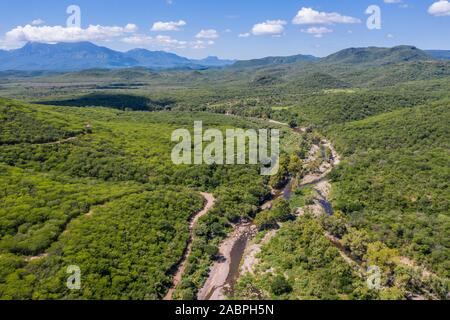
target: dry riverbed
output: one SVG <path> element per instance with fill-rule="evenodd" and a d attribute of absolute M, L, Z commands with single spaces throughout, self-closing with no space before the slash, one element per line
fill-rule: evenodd
<path fill-rule="evenodd" d="M 205 284 L 200 290 L 198 294 L 198 300 L 224 300 L 231 295 L 238 277 L 248 272 L 253 272 L 254 268 L 258 262 L 257 256 L 262 246 L 270 241 L 276 234 L 278 230 L 272 230 L 267 233 L 261 241 L 257 242 L 252 241 L 256 235 L 258 231 L 256 227 L 250 223 L 245 223 L 236 226 L 232 234 L 221 244 L 219 249 L 220 255 L 220 259 L 216 261 L 210 270 L 209 276 Z M 324 140 L 318 145 L 313 145 L 308 157 L 306 163 L 316 160 L 315 156 L 321 147 L 328 147 L 331 151 L 331 156 L 329 161 L 324 161 L 317 173 L 310 174 L 304 177 L 301 182 L 300 187 L 309 185 L 313 185 L 317 194 L 315 202 L 311 207 L 304 209 L 319 213 L 324 211 L 330 214 L 332 213 L 331 206 L 327 200 L 331 187 L 328 181 L 324 180 L 334 167 L 341 162 L 339 156 L 329 141 Z M 272 200 L 267 202 L 261 206 L 262 211 L 271 207 Z M 302 209 L 298 209 L 297 214 L 302 214 Z M 306 129 L 300 129 L 302 133 Z M 283 197 L 284 192 L 279 193 Z"/>

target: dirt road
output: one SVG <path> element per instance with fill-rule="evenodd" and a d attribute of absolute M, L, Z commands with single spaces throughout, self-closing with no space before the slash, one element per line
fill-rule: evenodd
<path fill-rule="evenodd" d="M 173 279 L 173 285 L 166 295 L 164 300 L 172 300 L 173 294 L 177 285 L 181 282 L 186 267 L 187 259 L 192 251 L 193 231 L 199 219 L 208 213 L 215 204 L 215 199 L 213 195 L 208 193 L 200 193 L 206 199 L 206 204 L 202 211 L 197 213 L 191 217 L 189 228 L 189 240 L 181 261 L 179 262 L 176 273 Z"/>

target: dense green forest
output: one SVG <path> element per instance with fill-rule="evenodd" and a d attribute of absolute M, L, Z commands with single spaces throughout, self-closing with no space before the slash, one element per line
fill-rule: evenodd
<path fill-rule="evenodd" d="M 241 219 L 253 220 L 259 230 L 257 239 L 279 227 L 277 234 L 262 247 L 255 273 L 244 275 L 238 282 L 234 297 L 245 299 L 447 299 L 449 290 L 450 232 L 450 153 L 450 93 L 449 62 L 430 60 L 414 48 L 403 46 L 395 49 L 378 51 L 352 49 L 318 61 L 295 59 L 274 64 L 256 60 L 241 68 L 201 70 L 150 71 L 146 69 L 92 70 L 63 74 L 0 74 L 0 95 L 18 100 L 0 99 L 0 298 L 35 299 L 85 298 L 90 299 L 161 299 L 171 285 L 171 271 L 182 255 L 188 236 L 188 218 L 205 204 L 198 191 L 212 192 L 217 200 L 212 210 L 195 225 L 193 248 L 175 298 L 194 299 L 208 276 L 209 268 L 218 255 L 218 246 Z M 267 122 L 256 118 L 286 122 L 291 128 L 304 127 L 307 131 L 300 135 L 283 126 L 281 172 L 270 179 L 260 176 L 258 166 L 174 166 L 170 159 L 172 131 L 179 128 L 191 129 L 194 121 L 202 120 L 204 128 L 267 128 Z M 303 165 L 313 142 L 319 143 L 324 137 L 331 141 L 343 160 L 327 177 L 331 184 L 330 200 L 334 215 L 318 217 L 309 214 L 293 219 L 294 211 L 312 204 L 317 196 L 312 186 L 295 190 L 288 202 L 278 201 L 270 211 L 258 208 L 270 194 L 270 187 L 283 187 L 290 178 L 296 181 L 320 166 L 321 162 Z M 65 289 L 66 267 L 70 264 L 81 265 L 86 284 L 79 293 Z M 371 265 L 379 265 L 385 279 L 379 292 L 367 289 L 364 271 Z M 329 150 L 321 149 L 319 153 L 329 156 Z"/>
<path fill-rule="evenodd" d="M 416 295 L 426 299 L 447 299 L 449 288 L 449 202 L 450 160 L 448 152 L 450 144 L 448 122 L 450 104 L 448 98 L 421 106 L 404 108 L 355 121 L 336 119 L 332 125 L 321 124 L 321 130 L 332 140 L 340 154 L 344 156 L 344 161 L 331 172 L 332 192 L 331 201 L 335 211 L 333 216 L 324 215 L 318 220 L 310 216 L 303 216 L 292 222 L 286 222 L 270 241 L 262 245 L 262 251 L 258 256 L 259 262 L 255 270 L 242 276 L 238 282 L 235 297 L 239 299 L 413 299 Z M 289 214 L 314 202 L 314 192 L 308 188 L 295 192 L 290 202 L 291 208 L 284 212 L 284 218 L 276 213 L 280 210 L 275 206 L 272 210 L 260 213 L 255 221 L 262 231 L 258 239 L 263 239 L 266 228 L 272 229 L 277 227 L 277 222 L 289 221 Z M 374 265 L 380 268 L 382 275 L 381 290 L 369 290 L 365 282 L 367 269 Z M 338 251 L 347 256 L 343 260 Z"/>
<path fill-rule="evenodd" d="M 338 250 L 331 245 L 329 240 L 324 236 L 322 228 L 317 220 L 311 216 L 304 216 L 294 222 L 290 222 L 283 226 L 274 238 L 263 249 L 260 255 L 261 263 L 259 263 L 255 274 L 247 274 L 240 279 L 236 294 L 236 299 L 279 299 L 300 300 L 368 298 L 369 294 L 365 288 L 363 281 L 359 279 L 352 269 L 340 256 Z"/>
<path fill-rule="evenodd" d="M 414 108 L 407 108 L 347 124 L 331 126 L 328 131 L 339 150 L 347 156 L 347 161 L 333 173 L 332 179 L 334 183 L 334 206 L 348 215 L 355 226 L 364 228 L 391 247 L 400 248 L 408 255 L 436 270 L 440 274 L 449 278 L 450 251 L 448 245 L 450 222 L 449 218 L 450 176 L 449 139 L 450 135 L 448 123 L 445 119 L 450 117 L 450 100 L 446 100 Z"/>
<path fill-rule="evenodd" d="M 198 224 L 196 241 L 190 260 L 193 281 L 199 286 L 204 279 L 211 260 L 217 250 L 217 244 L 230 228 L 230 223 L 244 217 L 254 216 L 261 201 L 269 192 L 266 179 L 259 175 L 259 166 L 174 166 L 169 158 L 174 144 L 170 140 L 172 131 L 179 128 L 192 129 L 194 120 L 202 119 L 205 127 L 229 128 L 238 126 L 242 128 L 258 128 L 262 123 L 203 113 L 143 113 L 116 111 L 111 109 L 70 108 L 34 106 L 8 100 L 1 100 L 1 116 L 3 120 L 1 140 L 0 170 L 2 183 L 0 217 L 0 246 L 2 270 L 0 281 L 0 295 L 4 298 L 96 298 L 159 299 L 171 285 L 170 270 L 182 256 L 188 233 L 187 218 L 202 207 L 203 200 L 194 190 L 214 192 L 218 205 Z M 68 263 L 81 266 L 88 280 L 80 293 L 67 292 L 62 281 Z"/>

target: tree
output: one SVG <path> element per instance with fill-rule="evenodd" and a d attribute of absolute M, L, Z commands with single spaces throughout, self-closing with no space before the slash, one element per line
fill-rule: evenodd
<path fill-rule="evenodd" d="M 336 211 L 332 216 L 324 215 L 321 218 L 321 223 L 324 228 L 332 235 L 338 238 L 342 238 L 347 232 L 346 219 L 344 215 L 341 211 Z"/>
<path fill-rule="evenodd" d="M 272 282 L 271 286 L 271 290 L 274 294 L 278 296 L 292 292 L 293 288 L 292 287 L 284 276 L 276 276 Z"/>
<path fill-rule="evenodd" d="M 281 155 L 279 161 L 279 169 L 276 175 L 272 176 L 270 179 L 269 185 L 276 189 L 280 189 L 285 186 L 288 181 L 289 176 L 289 172 L 288 168 L 289 164 L 289 157 L 286 156 L 288 155 Z"/>
<path fill-rule="evenodd" d="M 303 173 L 303 163 L 297 154 L 292 154 L 290 157 L 289 161 L 288 170 L 290 174 L 295 176 L 302 177 Z"/>
<path fill-rule="evenodd" d="M 377 266 L 382 270 L 383 274 L 382 278 L 386 284 L 393 276 L 395 267 L 396 267 L 395 259 L 399 254 L 397 250 L 388 248 L 384 243 L 378 241 L 373 243 L 368 244 L 367 251 L 366 255 L 364 257 L 367 262 L 368 266 Z"/>
<path fill-rule="evenodd" d="M 273 217 L 270 210 L 266 210 L 259 213 L 257 215 L 254 221 L 257 227 L 261 230 L 274 228 L 276 225 L 276 221 Z"/>
<path fill-rule="evenodd" d="M 379 296 L 381 300 L 405 300 L 405 292 L 400 289 L 396 287 L 392 287 L 390 288 L 384 288 L 380 291 Z"/>
<path fill-rule="evenodd" d="M 286 221 L 291 217 L 291 211 L 289 202 L 284 199 L 280 198 L 275 201 L 273 207 L 271 211 L 271 214 L 274 220 L 281 222 Z"/>
<path fill-rule="evenodd" d="M 343 245 L 350 251 L 353 257 L 361 261 L 367 251 L 367 247 L 369 243 L 369 238 L 368 233 L 364 230 L 358 230 L 351 227 L 348 234 L 343 237 L 342 241 Z"/>
<path fill-rule="evenodd" d="M 294 120 L 290 120 L 292 121 L 289 121 L 289 124 L 290 128 L 294 129 L 294 128 L 298 127 L 298 123 Z"/>

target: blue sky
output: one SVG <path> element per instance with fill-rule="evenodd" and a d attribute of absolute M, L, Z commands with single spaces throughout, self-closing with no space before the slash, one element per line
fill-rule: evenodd
<path fill-rule="evenodd" d="M 0 47 L 7 49 L 19 47 L 27 41 L 47 42 L 88 40 L 118 50 L 126 50 L 137 47 L 175 52 L 184 56 L 198 58 L 213 55 L 225 58 L 244 59 L 275 55 L 310 54 L 324 56 L 347 47 L 378 46 L 389 46 L 408 44 L 424 49 L 450 49 L 450 2 L 446 0 L 212 0 L 124 0 L 2 0 L 0 6 Z M 66 23 L 68 16 L 65 9 L 74 3 L 81 8 L 81 29 L 77 31 L 67 30 Z M 365 12 L 370 5 L 377 5 L 381 10 L 381 29 L 369 30 L 366 24 L 368 17 Z"/>

